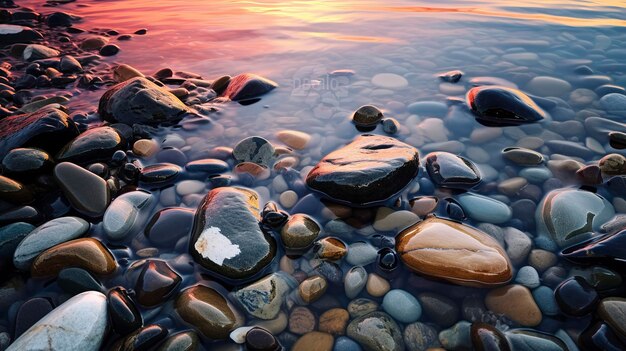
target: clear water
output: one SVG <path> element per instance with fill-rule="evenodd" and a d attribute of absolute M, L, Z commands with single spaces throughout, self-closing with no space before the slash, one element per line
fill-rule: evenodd
<path fill-rule="evenodd" d="M 430 151 L 445 150 L 461 154 L 475 161 L 489 175 L 478 193 L 503 199 L 494 185 L 517 175 L 520 169 L 505 166 L 499 155 L 502 148 L 515 145 L 524 137 L 535 136 L 544 140 L 563 139 L 577 142 L 592 149 L 591 157 L 567 156 L 584 162 L 596 161 L 609 152 L 620 152 L 609 147 L 606 140 L 589 140 L 585 132 L 568 134 L 557 124 L 546 122 L 538 129 L 507 127 L 502 135 L 485 144 L 473 142 L 469 137 L 472 131 L 484 128 L 465 110 L 452 105 L 445 114 L 464 122 L 457 126 L 435 122 L 444 115 L 413 115 L 405 108 L 411 103 L 429 101 L 443 103 L 463 99 L 472 79 L 502 82 L 527 91 L 529 79 L 539 76 L 557 77 L 572 84 L 568 92 L 555 96 L 570 106 L 552 117 L 555 121 L 582 120 L 590 114 L 606 117 L 597 100 L 580 103 L 569 94 L 576 89 L 597 87 L 574 72 L 575 67 L 585 65 L 591 68 L 599 81 L 626 87 L 626 1 L 569 1 L 439 1 L 434 4 L 422 1 L 186 1 L 107 0 L 101 1 L 81 1 L 62 6 L 63 10 L 82 16 L 84 21 L 76 26 L 86 29 L 114 29 L 122 33 L 131 33 L 140 28 L 148 28 L 148 34 L 119 44 L 123 49 L 116 57 L 103 59 L 109 64 L 126 63 L 148 74 L 164 67 L 197 73 L 208 79 L 251 71 L 275 81 L 281 86 L 254 105 L 219 104 L 220 113 L 209 115 L 215 123 L 190 130 L 177 128 L 160 130 L 156 139 L 163 141 L 175 134 L 187 140 L 182 149 L 190 160 L 206 157 L 210 149 L 220 146 L 232 147 L 245 136 L 260 135 L 280 145 L 274 133 L 285 128 L 308 132 L 313 138 L 309 148 L 295 153 L 300 162 L 296 169 L 304 174 L 324 155 L 353 139 L 359 133 L 349 121 L 349 114 L 361 105 L 374 104 L 403 125 L 397 138 L 418 148 L 424 154 Z M 415 291 L 421 284 L 460 300 L 469 293 L 484 294 L 481 290 L 432 285 L 409 274 L 410 279 L 396 279 L 391 285 Z M 371 84 L 372 77 L 382 72 L 402 75 L 409 83 L 407 87 L 386 89 Z M 94 109 L 102 92 L 82 92 L 69 103 L 70 109 Z M 272 185 L 273 173 L 270 179 L 247 184 L 259 191 L 264 200 L 278 200 L 279 194 Z M 458 68 L 466 74 L 458 84 L 441 83 L 436 74 Z M 574 336 L 581 330 L 580 322 L 559 317 L 558 328 L 572 327 Z M 168 314 L 164 312 L 145 312 L 146 323 L 162 320 Z M 352 69 L 356 74 L 350 78 L 331 76 L 330 71 Z M 198 198 L 177 199 L 183 207 L 195 207 Z M 563 158 L 544 146 L 538 150 L 550 159 Z M 348 243 L 364 239 L 355 232 L 343 237 Z M 619 213 L 626 207 L 608 193 Z M 173 248 L 170 252 L 162 250 L 159 254 L 171 257 L 182 253 Z M 138 238 L 131 246 L 136 250 L 148 244 Z M 185 284 L 192 284 L 197 276 L 187 275 Z M 319 222 L 323 225 L 329 220 L 319 215 Z M 420 194 L 409 190 L 408 196 Z M 516 218 L 523 223 L 529 218 Z M 534 227 L 525 229 L 534 234 Z"/>

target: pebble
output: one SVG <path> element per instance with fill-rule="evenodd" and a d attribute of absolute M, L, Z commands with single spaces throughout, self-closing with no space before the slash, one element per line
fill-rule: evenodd
<path fill-rule="evenodd" d="M 382 308 L 386 312 L 396 320 L 402 323 L 412 323 L 417 321 L 421 317 L 422 311 L 422 307 L 416 298 L 405 290 L 395 289 L 390 291 L 383 297 Z"/>
<path fill-rule="evenodd" d="M 82 268 L 95 275 L 108 275 L 113 273 L 118 267 L 114 258 L 108 249 L 98 240 L 91 238 L 81 238 L 62 243 L 44 251 L 33 260 L 31 267 L 31 275 L 34 277 L 44 277 L 57 276 L 62 269 L 69 266 L 72 267 Z"/>
<path fill-rule="evenodd" d="M 540 285 L 540 280 L 538 272 L 534 268 L 530 266 L 522 266 L 518 271 L 515 279 L 515 283 L 525 286 L 530 289 L 534 289 Z"/>
<path fill-rule="evenodd" d="M 513 284 L 494 289 L 488 292 L 485 298 L 485 305 L 493 312 L 502 314 L 523 326 L 531 327 L 539 325 L 542 319 L 542 314 L 535 302 L 531 293 L 527 288 L 521 285 Z"/>
<path fill-rule="evenodd" d="M 332 335 L 321 332 L 313 331 L 304 335 L 298 339 L 292 348 L 293 350 L 312 351 L 329 351 L 333 350 L 334 339 Z"/>
<path fill-rule="evenodd" d="M 608 297 L 601 300 L 598 306 L 597 312 L 600 318 L 604 320 L 618 336 L 622 339 L 626 336 L 626 299 L 617 297 Z"/>
<path fill-rule="evenodd" d="M 431 320 L 445 328 L 453 325 L 459 319 L 460 311 L 454 300 L 445 296 L 433 293 L 426 292 L 417 295 L 425 315 Z"/>
<path fill-rule="evenodd" d="M 138 309 L 128 294 L 127 290 L 121 287 L 117 287 L 110 290 L 107 295 L 107 307 L 113 330 L 120 335 L 127 335 L 143 326 L 143 319 Z"/>
<path fill-rule="evenodd" d="M 110 201 L 110 197 L 109 188 L 104 180 L 98 176 L 72 163 L 64 162 L 56 165 L 54 169 L 54 177 L 63 191 L 63 192 L 73 207 L 79 212 L 90 217 L 98 217 L 103 215 Z"/>
<path fill-rule="evenodd" d="M 282 130 L 277 133 L 277 138 L 282 142 L 289 147 L 294 149 L 299 150 L 305 149 L 311 140 L 311 136 L 308 134 L 303 132 L 292 130 Z"/>
<path fill-rule="evenodd" d="M 275 149 L 271 143 L 262 137 L 254 136 L 241 140 L 233 149 L 233 156 L 238 163 L 249 162 L 259 164 L 267 167 L 270 163 L 274 155 Z"/>
<path fill-rule="evenodd" d="M 533 297 L 541 311 L 543 315 L 551 316 L 559 315 L 560 311 L 558 305 L 554 296 L 553 290 L 546 286 L 540 286 L 532 291 Z"/>
<path fill-rule="evenodd" d="M 369 273 L 366 284 L 366 290 L 368 294 L 374 297 L 381 297 L 385 295 L 390 289 L 390 285 L 388 280 L 374 273 Z"/>
<path fill-rule="evenodd" d="M 358 342 L 366 351 L 397 351 L 404 350 L 405 348 L 402 332 L 396 322 L 387 314 L 383 312 L 373 312 L 356 318 L 351 321 L 347 328 L 347 336 Z"/>
<path fill-rule="evenodd" d="M 110 240 L 124 240 L 134 230 L 143 224 L 146 218 L 148 212 L 150 212 L 155 202 L 154 197 L 149 193 L 141 191 L 133 191 L 135 192 L 126 193 L 116 198 L 105 212 L 102 223 L 105 232 Z"/>
<path fill-rule="evenodd" d="M 489 197 L 472 193 L 465 193 L 457 196 L 456 198 L 466 214 L 471 218 L 477 221 L 498 224 L 504 223 L 508 221 L 512 218 L 512 212 L 509 206 L 491 197 Z"/>
<path fill-rule="evenodd" d="M 568 315 L 579 317 L 584 316 L 590 313 L 594 310 L 600 299 L 599 295 L 591 285 L 583 278 L 579 276 L 575 276 L 564 281 L 554 290 L 554 295 L 560 309 L 562 311 Z"/>
<path fill-rule="evenodd" d="M 247 313 L 257 318 L 265 320 L 270 320 L 275 318 L 279 315 L 280 309 L 292 289 L 297 285 L 293 278 L 282 272 L 278 272 L 269 275 L 236 291 L 233 295 L 239 302 Z"/>
<path fill-rule="evenodd" d="M 328 283 L 326 279 L 319 275 L 315 275 L 308 278 L 301 282 L 298 288 L 299 297 L 301 298 L 304 303 L 311 303 L 316 301 L 322 297 L 326 291 L 328 287 Z"/>
<path fill-rule="evenodd" d="M 281 230 L 281 238 L 283 243 L 288 250 L 302 250 L 306 249 L 312 245 L 319 235 L 321 229 L 318 223 L 308 215 L 300 214 L 296 214 L 291 216 Z"/>
<path fill-rule="evenodd" d="M 361 265 L 356 267 L 352 267 L 345 275 L 344 280 L 344 290 L 347 297 L 351 299 L 355 298 L 362 291 L 365 286 L 367 282 L 367 272 Z"/>
<path fill-rule="evenodd" d="M 570 83 L 561 79 L 553 77 L 543 76 L 533 77 L 526 87 L 531 94 L 542 96 L 563 96 L 570 92 L 572 87 Z"/>
<path fill-rule="evenodd" d="M 471 324 L 466 321 L 460 321 L 450 328 L 442 331 L 438 334 L 439 341 L 443 347 L 447 350 L 460 350 L 467 349 L 471 348 L 472 343 L 471 338 Z"/>
<path fill-rule="evenodd" d="M 333 261 L 342 259 L 347 253 L 347 249 L 345 243 L 339 239 L 334 237 L 325 237 L 325 238 L 318 240 L 315 244 L 318 248 L 316 252 L 318 258 L 329 260 L 333 260 Z"/>
<path fill-rule="evenodd" d="M 140 139 L 135 142 L 132 149 L 134 154 L 141 157 L 150 157 L 154 155 L 158 150 L 158 146 L 156 142 L 150 139 Z"/>
<path fill-rule="evenodd" d="M 347 253 L 345 258 L 346 262 L 354 266 L 366 266 L 376 260 L 378 254 L 378 250 L 370 244 L 365 242 L 354 242 L 348 246 Z"/>
<path fill-rule="evenodd" d="M 364 105 L 359 108 L 353 113 L 352 117 L 352 121 L 357 127 L 364 128 L 375 128 L 377 124 L 379 124 L 383 118 L 383 114 L 376 106 L 368 105 Z"/>
<path fill-rule="evenodd" d="M 439 346 L 439 342 L 437 332 L 432 326 L 420 322 L 416 322 L 407 325 L 404 330 L 403 334 L 403 338 L 406 348 L 410 350 L 428 350 Z"/>
<path fill-rule="evenodd" d="M 380 73 L 373 76 L 370 82 L 375 86 L 382 88 L 388 89 L 392 89 L 394 90 L 404 88 L 408 86 L 408 81 L 403 77 L 399 75 L 392 73 Z"/>
<path fill-rule="evenodd" d="M 112 346 L 112 351 L 133 350 L 144 350 L 149 349 L 157 345 L 168 336 L 168 330 L 162 326 L 157 324 L 150 324 L 139 329 L 119 340 Z"/>
<path fill-rule="evenodd" d="M 347 325 L 350 319 L 350 316 L 347 310 L 340 308 L 334 308 L 326 311 L 320 315 L 319 320 L 319 331 L 327 333 L 335 336 L 344 335 L 346 330 Z"/>
<path fill-rule="evenodd" d="M 172 296 L 180 284 L 182 279 L 165 261 L 157 260 L 146 260 L 143 264 L 135 286 L 136 300 L 142 306 L 150 308 L 159 305 Z"/>
<path fill-rule="evenodd" d="M 475 114 L 477 120 L 481 123 L 487 126 L 510 126 L 537 122 L 546 118 L 547 114 L 534 102 L 525 94 L 517 89 L 500 86 L 479 86 L 471 89 L 467 95 L 467 103 Z"/>
<path fill-rule="evenodd" d="M 473 346 L 476 350 L 483 351 L 489 350 L 510 351 L 511 349 L 507 340 L 504 334 L 492 325 L 485 323 L 472 323 L 470 330 L 470 334 Z"/>
<path fill-rule="evenodd" d="M 196 332 L 192 331 L 184 331 L 172 335 L 163 342 L 156 351 L 193 351 L 197 349 L 200 343 L 200 339 Z"/>

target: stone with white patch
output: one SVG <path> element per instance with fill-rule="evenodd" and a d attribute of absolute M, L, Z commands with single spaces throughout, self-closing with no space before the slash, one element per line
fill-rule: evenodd
<path fill-rule="evenodd" d="M 219 228 L 215 227 L 209 227 L 202 231 L 198 239 L 194 244 L 194 248 L 201 254 L 203 258 L 208 259 L 219 265 L 222 265 L 224 260 L 236 257 L 241 251 L 239 245 L 235 245 L 225 236 L 221 232 Z"/>
<path fill-rule="evenodd" d="M 34 41 L 43 39 L 43 36 L 38 32 L 30 28 L 18 25 L 4 24 L 0 24 L 0 45 L 4 45 L 18 43 L 30 43 Z"/>

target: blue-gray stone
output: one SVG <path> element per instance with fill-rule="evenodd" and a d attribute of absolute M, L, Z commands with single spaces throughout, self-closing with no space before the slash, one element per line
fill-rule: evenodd
<path fill-rule="evenodd" d="M 470 331 L 471 327 L 471 323 L 466 321 L 460 321 L 450 328 L 445 330 L 442 330 L 439 334 L 439 340 L 442 346 L 447 350 L 461 350 L 470 349 L 472 346 L 471 335 Z"/>
<path fill-rule="evenodd" d="M 0 230 L 0 258 L 6 258 L 13 257 L 14 252 L 18 245 L 35 227 L 31 224 L 23 222 L 17 222 L 1 227 Z"/>
<path fill-rule="evenodd" d="M 349 338 L 345 336 L 339 336 L 335 341 L 333 351 L 361 351 L 362 349 L 358 343 Z"/>
<path fill-rule="evenodd" d="M 486 196 L 470 193 L 465 193 L 457 196 L 457 200 L 467 215 L 476 221 L 497 224 L 504 223 L 510 220 L 512 216 L 512 212 L 509 206 L 502 202 Z"/>
<path fill-rule="evenodd" d="M 531 289 L 538 287 L 540 284 L 540 280 L 539 275 L 535 268 L 531 266 L 522 266 L 518 271 L 515 280 L 516 283 L 523 285 Z"/>
<path fill-rule="evenodd" d="M 535 301 L 543 314 L 549 316 L 554 316 L 559 314 L 560 312 L 552 289 L 546 286 L 540 286 L 532 291 L 532 294 Z"/>
<path fill-rule="evenodd" d="M 418 300 L 413 295 L 403 290 L 396 289 L 388 291 L 383 298 L 382 307 L 388 314 L 401 323 L 411 323 L 416 321 L 421 317 L 422 309 Z"/>
<path fill-rule="evenodd" d="M 142 191 L 133 191 L 122 195 L 115 199 L 106 211 L 103 218 L 102 224 L 108 238 L 112 240 L 123 240 L 132 232 L 139 228 L 147 219 L 147 217 L 156 202 L 154 197 L 150 193 Z"/>
<path fill-rule="evenodd" d="M 407 106 L 407 110 L 411 113 L 427 117 L 445 117 L 448 111 L 448 107 L 445 103 L 433 101 L 424 101 L 422 102 L 414 102 Z"/>

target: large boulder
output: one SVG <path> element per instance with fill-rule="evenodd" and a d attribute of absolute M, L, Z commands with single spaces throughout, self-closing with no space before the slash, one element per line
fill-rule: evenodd
<path fill-rule="evenodd" d="M 69 141 L 80 133 L 73 121 L 63 111 L 53 108 L 45 108 L 32 113 L 12 116 L 0 120 L 0 158 L 3 158 L 10 150 L 20 147 L 33 147 L 42 149 L 51 153 L 55 152 Z"/>
<path fill-rule="evenodd" d="M 214 189 L 207 194 L 199 206 L 195 217 L 189 250 L 195 261 L 215 275 L 228 280 L 239 280 L 253 277 L 269 264 L 276 254 L 276 243 L 274 238 L 262 231 L 259 224 L 259 195 L 252 190 L 234 187 L 223 187 Z"/>
<path fill-rule="evenodd" d="M 101 117 L 107 121 L 124 123 L 130 125 L 137 124 L 143 124 L 154 125 L 162 123 L 174 123 L 182 119 L 185 114 L 189 112 L 189 108 L 175 96 L 165 89 L 157 85 L 144 77 L 137 77 L 118 84 L 111 88 L 103 94 L 99 102 L 98 111 Z"/>
<path fill-rule="evenodd" d="M 357 205 L 368 205 L 384 201 L 400 191 L 417 175 L 419 167 L 419 157 L 418 150 L 411 146 L 390 137 L 365 134 L 358 137 L 351 143 L 325 156 L 309 173 L 306 180 L 309 187 L 337 201 Z"/>

